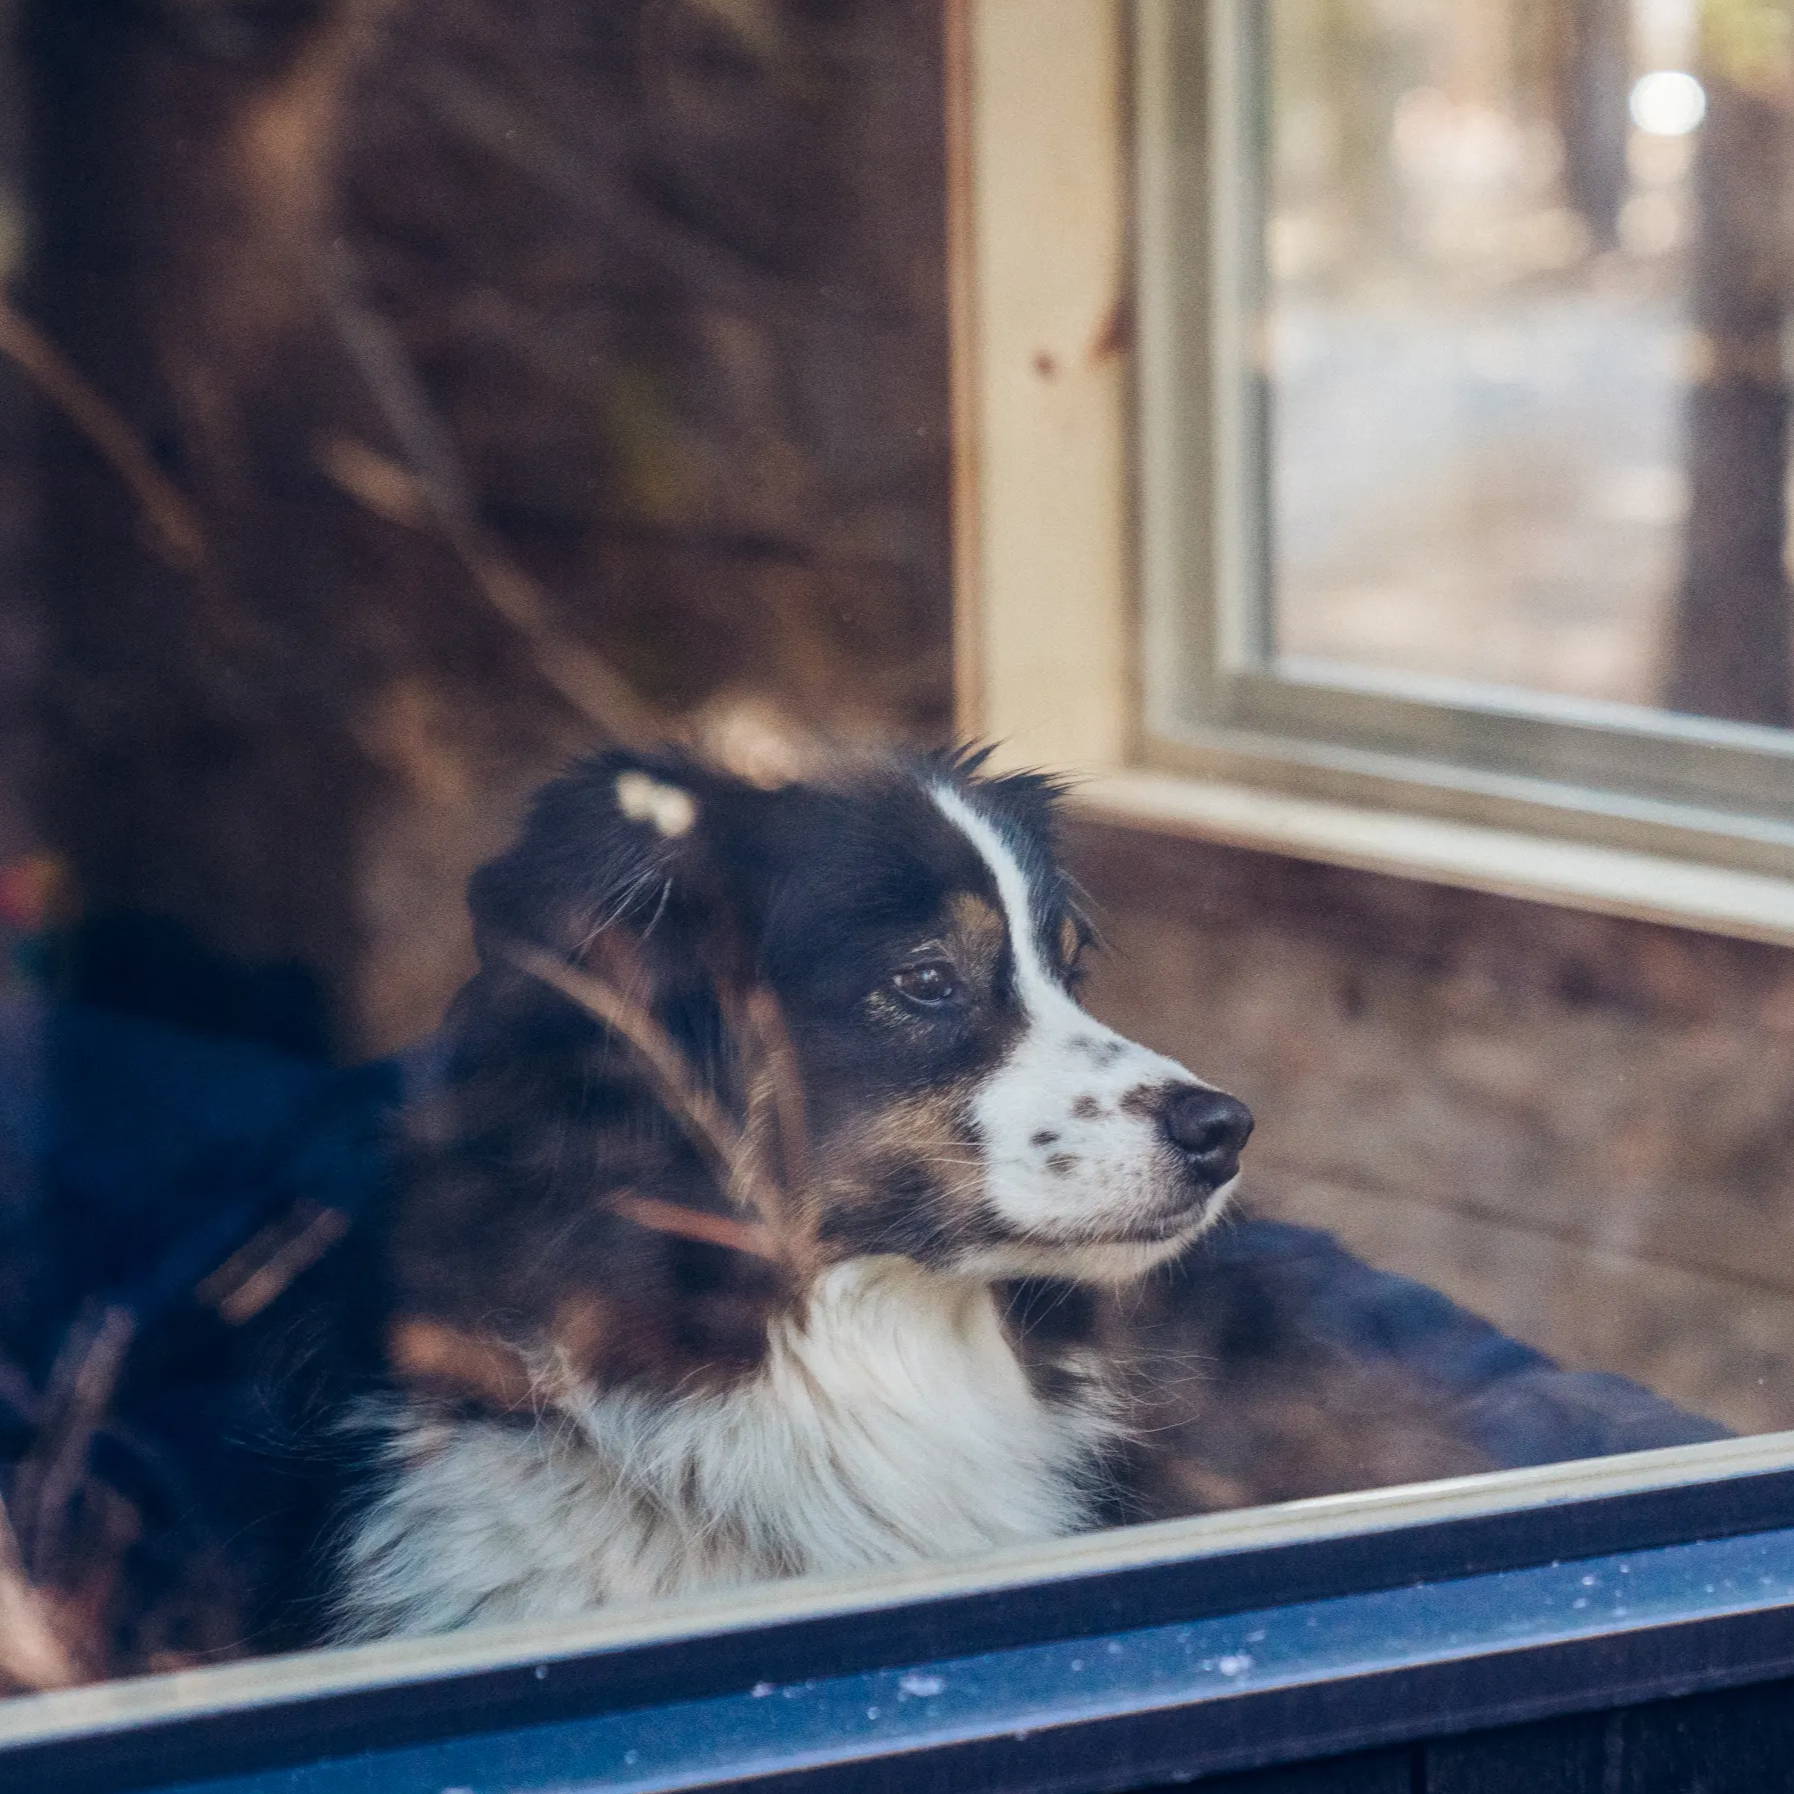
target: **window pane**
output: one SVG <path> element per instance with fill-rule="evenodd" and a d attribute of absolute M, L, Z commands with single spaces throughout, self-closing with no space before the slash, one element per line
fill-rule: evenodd
<path fill-rule="evenodd" d="M 950 12 L 1003 15 L 1030 124 L 1063 135 L 1068 110 L 1039 99 L 1089 72 L 1023 5 L 594 0 L 93 7 L 25 0 L 0 44 L 0 1541 L 0 1694 L 344 1637 L 558 1618 L 640 1598 L 958 1558 L 1098 1528 L 1794 1424 L 1794 1223 L 1786 1215 L 1794 954 L 1102 825 L 1059 780 L 956 748 L 946 84 Z M 1292 639 L 1330 515 L 1365 587 L 1438 597 L 1440 569 L 1497 565 L 1424 490 L 1443 467 L 1522 545 L 1547 534 L 1497 479 L 1456 468 L 1484 413 L 1582 418 L 1578 466 L 1626 473 L 1639 593 L 1670 591 L 1680 549 L 1660 511 L 1678 463 L 1673 232 L 1634 246 L 1636 193 L 1686 207 L 1689 144 L 1606 197 L 1563 198 L 1530 118 L 1551 7 L 1525 13 L 1290 8 L 1278 18 L 1282 408 Z M 1075 405 L 1130 338 L 1103 265 L 1088 330 L 984 359 Z M 1074 181 L 986 236 L 1094 237 Z M 1489 317 L 1490 367 L 1467 399 L 1441 294 Z M 1389 158 L 1398 139 L 1435 170 L 1499 163 L 1480 212 Z M 1569 488 L 1519 433 L 1502 465 L 1535 511 Z M 1071 710 L 1101 675 L 1099 654 L 1037 681 L 1042 705 Z M 1121 149 L 1104 125 L 1032 162 L 1054 176 Z M 1510 310 L 1538 316 L 1555 360 L 1508 344 Z M 1581 497 L 1558 519 L 1566 560 L 1581 552 Z M 1067 0 L 1100 46 L 1114 10 Z M 1334 116 L 1329 68 L 1364 97 Z"/>
<path fill-rule="evenodd" d="M 1788 274 L 1789 8 L 1734 0 L 1484 0 L 1278 0 L 1268 11 L 1271 159 L 1267 239 L 1276 649 L 1280 654 L 1780 725 L 1789 722 L 1789 601 L 1784 563 L 1787 468 L 1782 332 Z"/>

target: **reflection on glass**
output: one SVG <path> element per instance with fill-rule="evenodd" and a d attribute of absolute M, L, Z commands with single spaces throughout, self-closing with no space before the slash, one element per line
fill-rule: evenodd
<path fill-rule="evenodd" d="M 1076 820 L 1056 780 L 954 750 L 942 61 L 933 7 L 683 4 L 484 0 L 395 10 L 392 34 L 348 30 L 355 7 L 263 7 L 238 39 L 199 5 L 140 10 L 35 0 L 13 74 L 31 153 L 0 151 L 0 376 L 34 369 L 41 414 L 1 406 L 0 695 L 0 1695 L 339 1638 L 443 1631 L 810 1572 L 868 1572 L 1152 1520 L 1794 1424 L 1794 1223 L 1787 1218 L 1794 954 Z M 1741 252 L 1775 193 L 1781 42 L 1741 6 L 1722 35 L 1685 10 L 1292 5 L 1278 11 L 1277 361 L 1284 646 L 1313 655 L 1746 712 L 1737 667 L 1780 675 L 1786 654 L 1702 620 L 1781 618 L 1779 264 Z M 1678 384 L 1691 320 L 1709 379 Z M 1042 702 L 1083 701 L 1083 666 Z"/>
<path fill-rule="evenodd" d="M 1789 602 L 1784 564 L 1787 457 L 1782 331 L 1788 277 L 1788 113 L 1794 69 L 1786 7 L 1745 0 L 1582 0 L 1551 7 L 1506 0 L 1278 0 L 1268 11 L 1271 154 L 1266 286 L 1273 453 L 1274 641 L 1280 654 L 1777 725 L 1789 723 Z"/>

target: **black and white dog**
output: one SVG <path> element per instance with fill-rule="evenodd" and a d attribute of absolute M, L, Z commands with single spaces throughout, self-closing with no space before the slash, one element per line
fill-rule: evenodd
<path fill-rule="evenodd" d="M 1099 1291 L 1139 1279 L 1210 1225 L 1232 1192 L 1252 1119 L 1240 1102 L 1093 1020 L 1074 996 L 1088 931 L 1055 854 L 1055 784 L 1039 775 L 987 776 L 976 753 L 854 765 L 828 780 L 763 789 L 675 753 L 595 757 L 544 789 L 517 846 L 475 875 L 470 894 L 483 965 L 451 1011 L 444 1079 L 410 1117 L 410 1169 L 390 1238 L 392 1372 L 403 1394 L 387 1418 L 384 1481 L 355 1523 L 341 1580 L 342 1637 L 438 1631 L 487 1620 L 550 1618 L 610 1602 L 807 1572 L 845 1572 L 1062 1535 L 1099 1521 L 1130 1426 L 1125 1380 L 1104 1345 Z"/>

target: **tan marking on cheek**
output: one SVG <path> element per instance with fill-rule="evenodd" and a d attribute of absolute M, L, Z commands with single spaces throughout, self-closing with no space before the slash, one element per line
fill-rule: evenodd
<path fill-rule="evenodd" d="M 400 1380 L 423 1391 L 474 1398 L 509 1411 L 530 1405 L 533 1389 L 532 1380 L 517 1351 L 497 1340 L 474 1335 L 439 1321 L 410 1317 L 394 1322 L 388 1333 L 388 1350 L 392 1368 Z"/>
<path fill-rule="evenodd" d="M 1083 939 L 1075 920 L 1068 916 L 1061 922 L 1059 932 L 1059 949 L 1062 964 L 1068 967 L 1074 964 L 1079 957 L 1083 946 Z"/>
<path fill-rule="evenodd" d="M 861 1169 L 873 1166 L 886 1168 L 905 1161 L 921 1161 L 949 1175 L 961 1160 L 971 1161 L 976 1153 L 963 1119 L 964 1109 L 962 1094 L 952 1089 L 899 1099 L 882 1112 L 866 1118 L 831 1145 L 826 1154 L 827 1181 L 836 1185 L 852 1181 Z M 943 1186 L 951 1181 L 950 1175 L 941 1176 Z"/>
<path fill-rule="evenodd" d="M 830 1143 L 819 1158 L 819 1175 L 813 1192 L 815 1224 L 820 1232 L 832 1213 L 837 1224 L 827 1230 L 839 1240 L 849 1238 L 852 1230 L 838 1223 L 851 1212 L 875 1209 L 892 1173 L 913 1166 L 923 1173 L 944 1209 L 972 1215 L 982 1200 L 984 1159 L 966 1120 L 973 1089 L 969 1084 L 945 1086 L 939 1090 L 898 1100 Z M 853 1248 L 836 1244 L 828 1256 L 839 1257 Z"/>

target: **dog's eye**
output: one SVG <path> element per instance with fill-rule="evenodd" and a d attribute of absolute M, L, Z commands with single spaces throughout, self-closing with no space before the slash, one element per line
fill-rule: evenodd
<path fill-rule="evenodd" d="M 943 960 L 930 960 L 906 967 L 893 974 L 891 982 L 899 993 L 913 1003 L 925 1006 L 940 1006 L 954 1001 L 960 996 L 961 988 L 954 966 Z"/>

